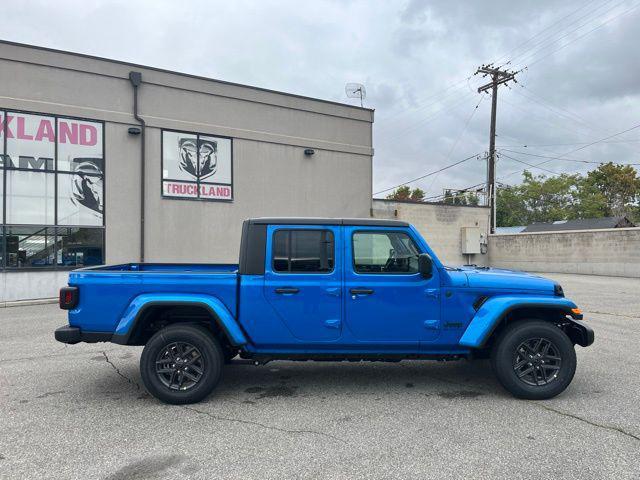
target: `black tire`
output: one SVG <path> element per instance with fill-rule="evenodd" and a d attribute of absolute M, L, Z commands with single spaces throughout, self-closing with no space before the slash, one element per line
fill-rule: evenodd
<path fill-rule="evenodd" d="M 576 369 L 576 357 L 574 345 L 568 336 L 554 324 L 540 320 L 533 319 L 529 320 L 521 320 L 509 325 L 500 333 L 493 346 L 491 361 L 493 369 L 501 385 L 517 398 L 536 400 L 548 399 L 556 396 L 565 390 L 572 380 Z"/>
<path fill-rule="evenodd" d="M 222 348 L 211 332 L 202 326 L 186 324 L 173 324 L 159 331 L 147 342 L 140 358 L 140 369 L 143 382 L 149 393 L 163 402 L 171 404 L 187 404 L 199 402 L 211 393 L 221 380 L 224 357 Z"/>

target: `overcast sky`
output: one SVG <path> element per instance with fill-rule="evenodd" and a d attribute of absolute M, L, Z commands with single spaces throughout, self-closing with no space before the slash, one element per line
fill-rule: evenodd
<path fill-rule="evenodd" d="M 509 184 L 519 183 L 524 165 L 506 155 L 534 165 L 549 160 L 540 167 L 556 172 L 586 171 L 595 165 L 547 158 L 562 155 L 575 160 L 640 163 L 640 128 L 592 146 L 588 144 L 640 124 L 640 7 L 640 0 L 525 1 L 499 0 L 317 1 L 108 1 L 33 1 L 3 2 L 3 39 L 85 53 L 347 103 L 360 103 L 344 95 L 345 82 L 361 82 L 367 89 L 366 107 L 375 108 L 374 141 L 374 193 L 488 149 L 490 98 L 475 92 L 485 79 L 472 75 L 481 63 L 512 61 L 505 68 L 521 69 L 516 86 L 499 89 L 497 144 L 503 147 L 496 177 Z M 463 188 L 486 181 L 486 161 L 473 159 L 410 185 L 422 187 L 430 196 L 441 194 L 443 188 Z"/>

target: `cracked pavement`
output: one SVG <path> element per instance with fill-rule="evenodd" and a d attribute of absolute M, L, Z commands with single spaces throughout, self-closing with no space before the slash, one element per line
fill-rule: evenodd
<path fill-rule="evenodd" d="M 137 369 L 141 348 L 106 344 L 65 346 L 53 341 L 53 330 L 67 321 L 54 304 L 0 309 L 0 476 L 4 479 L 40 478 L 129 480 L 144 479 L 397 478 L 473 478 L 636 479 L 640 477 L 640 328 L 640 279 L 548 274 L 562 284 L 568 296 L 580 305 L 596 331 L 596 343 L 588 349 L 578 348 L 578 369 L 573 383 L 563 395 L 549 401 L 532 402 L 513 399 L 497 385 L 487 362 L 332 363 L 273 362 L 265 366 L 233 365 L 225 368 L 223 382 L 214 394 L 199 405 L 165 406 L 146 394 Z"/>

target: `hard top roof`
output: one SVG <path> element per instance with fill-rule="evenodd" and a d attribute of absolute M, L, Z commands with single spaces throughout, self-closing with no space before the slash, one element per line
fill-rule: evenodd
<path fill-rule="evenodd" d="M 409 227 L 409 223 L 397 220 L 366 218 L 333 218 L 311 217 L 261 217 L 259 218 L 252 218 L 248 220 L 251 224 L 292 225 L 339 225 L 362 226 Z"/>

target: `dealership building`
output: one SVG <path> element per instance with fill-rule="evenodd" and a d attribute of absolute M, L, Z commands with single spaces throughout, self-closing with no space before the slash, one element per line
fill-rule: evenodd
<path fill-rule="evenodd" d="M 0 303 L 55 296 L 70 269 L 105 263 L 138 262 L 237 262 L 241 222 L 250 216 L 283 216 L 369 217 L 372 205 L 372 136 L 373 110 L 90 56 L 0 41 Z"/>

